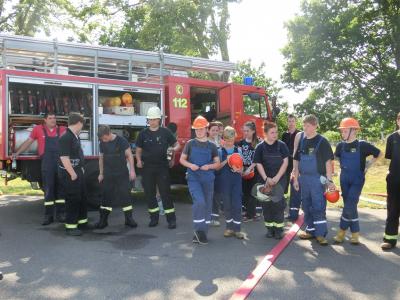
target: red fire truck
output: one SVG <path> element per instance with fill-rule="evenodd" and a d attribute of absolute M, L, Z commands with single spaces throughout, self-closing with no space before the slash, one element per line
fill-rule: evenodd
<path fill-rule="evenodd" d="M 29 135 L 34 125 L 42 122 L 42 113 L 55 112 L 58 123 L 65 125 L 70 111 L 79 111 L 85 116 L 86 123 L 80 137 L 86 160 L 86 176 L 91 203 L 96 204 L 98 164 L 97 160 L 98 150 L 97 129 L 99 124 L 107 124 L 117 133 L 126 137 L 135 151 L 136 136 L 147 124 L 146 117 L 147 109 L 155 105 L 159 106 L 165 116 L 164 125 L 176 130 L 178 141 L 183 146 L 192 136 L 191 124 L 194 118 L 200 114 L 232 126 L 237 130 L 240 139 L 242 125 L 249 120 L 255 121 L 260 133 L 263 120 L 272 118 L 272 112 L 265 89 L 251 85 L 242 85 L 218 81 L 202 80 L 188 77 L 193 72 L 201 72 L 220 75 L 224 72 L 232 72 L 236 68 L 233 63 L 154 52 L 71 43 L 41 40 L 27 37 L 0 35 L 1 54 L 0 69 L 0 169 L 6 181 L 18 175 L 35 185 L 40 184 L 40 164 L 35 143 L 13 163 L 11 157 L 15 151 Z M 178 165 L 179 153 L 175 157 L 175 168 L 171 171 L 176 182 L 184 182 L 183 169 Z"/>

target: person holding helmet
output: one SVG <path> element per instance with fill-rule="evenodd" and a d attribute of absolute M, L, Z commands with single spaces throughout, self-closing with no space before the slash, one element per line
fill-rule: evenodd
<path fill-rule="evenodd" d="M 279 187 L 274 189 L 280 191 L 280 195 L 267 202 L 262 203 L 264 219 L 267 230 L 266 237 L 280 239 L 283 237 L 284 223 L 284 211 L 286 204 L 284 198 L 284 189 L 286 185 L 286 177 L 285 175 L 288 164 L 289 150 L 285 143 L 279 140 L 278 139 L 278 134 L 277 125 L 272 122 L 265 122 L 264 127 L 264 142 L 260 143 L 256 148 L 254 159 L 260 178 L 258 180 L 265 184 L 265 188 L 272 190 L 273 187 Z"/>
<path fill-rule="evenodd" d="M 132 217 L 133 205 L 132 206 L 131 182 L 135 180 L 136 176 L 133 157 L 130 145 L 126 139 L 113 133 L 108 125 L 100 125 L 98 129 L 98 137 L 100 141 L 99 166 L 100 172 L 98 178 L 99 183 L 102 184 L 103 196 L 99 212 L 100 216 L 99 222 L 94 225 L 98 229 L 103 229 L 108 226 L 108 216 L 114 208 L 120 206 L 125 216 L 125 225 L 132 228 L 136 228 L 137 224 Z"/>
<path fill-rule="evenodd" d="M 208 140 L 207 134 L 208 120 L 199 115 L 193 122 L 192 127 L 195 131 L 196 137 L 187 142 L 180 157 L 180 163 L 187 168 L 187 179 L 189 190 L 193 203 L 192 209 L 194 230 L 193 243 L 208 244 L 207 234 L 209 225 L 211 221 L 211 214 L 213 201 L 214 185 L 215 176 L 214 171 L 219 166 L 220 162 L 216 145 Z"/>
<path fill-rule="evenodd" d="M 220 191 L 223 203 L 223 209 L 226 222 L 226 228 L 224 232 L 224 237 L 235 237 L 242 240 L 245 236 L 243 232 L 241 232 L 242 206 L 242 179 L 241 175 L 243 170 L 243 160 L 240 149 L 234 145 L 236 134 L 235 129 L 227 125 L 224 130 L 223 135 L 224 143 L 223 147 L 219 150 L 221 162 L 220 166 L 218 167 L 219 173 L 217 182 L 220 187 L 216 188 Z"/>
<path fill-rule="evenodd" d="M 359 244 L 359 234 L 360 228 L 357 207 L 359 199 L 365 180 L 365 174 L 370 166 L 376 161 L 380 154 L 380 150 L 371 144 L 365 141 L 357 139 L 357 132 L 361 129 L 357 120 L 353 118 L 344 118 L 340 123 L 339 128 L 343 141 L 338 144 L 334 153 L 335 157 L 339 159 L 341 169 L 340 178 L 340 183 L 344 205 L 340 221 L 340 228 L 333 240 L 337 243 L 343 243 L 346 231 L 349 227 L 352 234 L 350 241 L 353 244 Z M 371 155 L 374 157 L 369 161 L 366 161 L 367 157 Z"/>
<path fill-rule="evenodd" d="M 147 118 L 149 126 L 141 131 L 138 136 L 136 143 L 137 147 L 136 152 L 137 167 L 142 170 L 144 192 L 146 197 L 150 219 L 149 227 L 154 227 L 158 225 L 160 208 L 159 208 L 156 197 L 156 187 L 158 186 L 162 201 L 164 210 L 168 224 L 169 229 L 176 229 L 176 218 L 174 205 L 170 196 L 170 186 L 169 163 L 167 156 L 168 148 L 172 147 L 172 151 L 175 152 L 180 149 L 176 139 L 169 129 L 161 126 L 161 121 L 162 115 L 159 107 L 150 107 L 147 113 Z"/>
<path fill-rule="evenodd" d="M 386 179 L 387 185 L 387 215 L 384 238 L 381 246 L 382 250 L 389 250 L 395 247 L 397 243 L 400 213 L 400 113 L 398 113 L 396 121 L 397 123 L 397 130 L 387 138 L 385 158 L 390 160 L 389 171 Z"/>
<path fill-rule="evenodd" d="M 326 201 L 324 194 L 326 186 L 331 190 L 335 190 L 336 188 L 332 180 L 333 173 L 332 162 L 334 158 L 333 152 L 327 139 L 317 133 L 318 124 L 318 120 L 316 116 L 312 115 L 306 115 L 303 120 L 303 131 L 296 135 L 294 148 L 293 175 L 293 186 L 297 191 L 301 189 L 302 208 L 304 212 L 304 218 L 306 226 L 305 231 L 301 230 L 299 234 L 300 239 L 309 239 L 316 238 L 319 244 L 323 246 L 329 245 L 326 237 L 328 230 L 326 216 Z"/>

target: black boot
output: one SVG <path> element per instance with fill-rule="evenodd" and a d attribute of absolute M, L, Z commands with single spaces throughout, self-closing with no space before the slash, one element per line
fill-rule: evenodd
<path fill-rule="evenodd" d="M 138 225 L 135 221 L 132 216 L 132 210 L 129 210 L 124 212 L 125 216 L 125 225 L 128 226 L 132 228 L 136 228 Z"/>
<path fill-rule="evenodd" d="M 42 223 L 43 227 L 44 226 L 48 225 L 54 222 L 54 217 L 51 215 L 45 215 L 44 219 Z"/>
<path fill-rule="evenodd" d="M 284 235 L 283 233 L 283 229 L 281 228 L 275 228 L 275 233 L 274 231 L 275 237 L 275 239 L 279 239 L 278 240 L 282 239 Z"/>
<path fill-rule="evenodd" d="M 149 225 L 147 226 L 151 227 L 154 227 L 158 225 L 159 219 L 159 214 L 157 213 L 153 213 L 152 215 L 151 213 Z"/>
<path fill-rule="evenodd" d="M 168 222 L 168 229 L 176 229 L 176 221 L 174 220 L 172 220 Z"/>
<path fill-rule="evenodd" d="M 274 237 L 274 229 L 273 227 L 269 227 L 267 228 L 267 232 L 266 236 L 267 238 L 271 238 Z"/>
<path fill-rule="evenodd" d="M 96 229 L 103 229 L 107 227 L 108 225 L 108 216 L 110 212 L 108 210 L 100 209 L 100 217 L 99 222 L 96 223 L 95 226 Z"/>
<path fill-rule="evenodd" d="M 168 224 L 168 228 L 171 229 L 175 229 L 176 227 L 176 217 L 175 212 L 171 212 L 173 213 L 168 213 L 167 212 L 166 217 Z"/>

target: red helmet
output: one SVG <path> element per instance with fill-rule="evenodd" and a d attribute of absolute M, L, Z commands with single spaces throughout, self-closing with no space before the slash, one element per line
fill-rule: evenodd
<path fill-rule="evenodd" d="M 336 203 L 340 198 L 340 194 L 338 190 L 333 190 L 335 191 L 328 191 L 324 193 L 324 195 L 327 201 L 331 202 L 332 203 Z"/>
<path fill-rule="evenodd" d="M 356 119 L 352 118 L 345 118 L 340 122 L 339 129 L 353 128 L 356 129 L 361 129 L 361 128 L 358 121 Z"/>
<path fill-rule="evenodd" d="M 192 125 L 192 129 L 198 129 L 205 128 L 209 126 L 209 121 L 208 123 L 207 119 L 202 116 L 199 116 L 195 118 Z"/>
<path fill-rule="evenodd" d="M 229 157 L 228 162 L 229 167 L 235 170 L 240 170 L 243 166 L 243 161 L 242 156 L 238 153 L 234 153 Z"/>

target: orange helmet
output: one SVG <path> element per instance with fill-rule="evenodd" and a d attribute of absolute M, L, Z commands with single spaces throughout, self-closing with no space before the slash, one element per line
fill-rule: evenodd
<path fill-rule="evenodd" d="M 324 195 L 327 201 L 331 202 L 332 203 L 336 203 L 340 198 L 340 194 L 338 190 L 333 190 L 335 191 L 328 191 L 324 193 Z"/>
<path fill-rule="evenodd" d="M 245 180 L 251 180 L 255 175 L 255 173 L 253 169 L 248 175 L 243 176 L 241 177 Z"/>
<path fill-rule="evenodd" d="M 209 123 L 208 123 L 207 119 L 202 116 L 199 116 L 195 118 L 192 125 L 192 129 L 199 129 L 208 127 Z"/>
<path fill-rule="evenodd" d="M 234 153 L 229 157 L 228 162 L 229 167 L 235 170 L 240 170 L 243 166 L 243 161 L 242 156 L 238 153 Z"/>
<path fill-rule="evenodd" d="M 355 129 L 359 129 L 361 128 L 358 121 L 356 119 L 352 118 L 344 118 L 340 123 L 339 129 L 344 129 L 348 128 L 351 129 L 351 128 Z"/>

